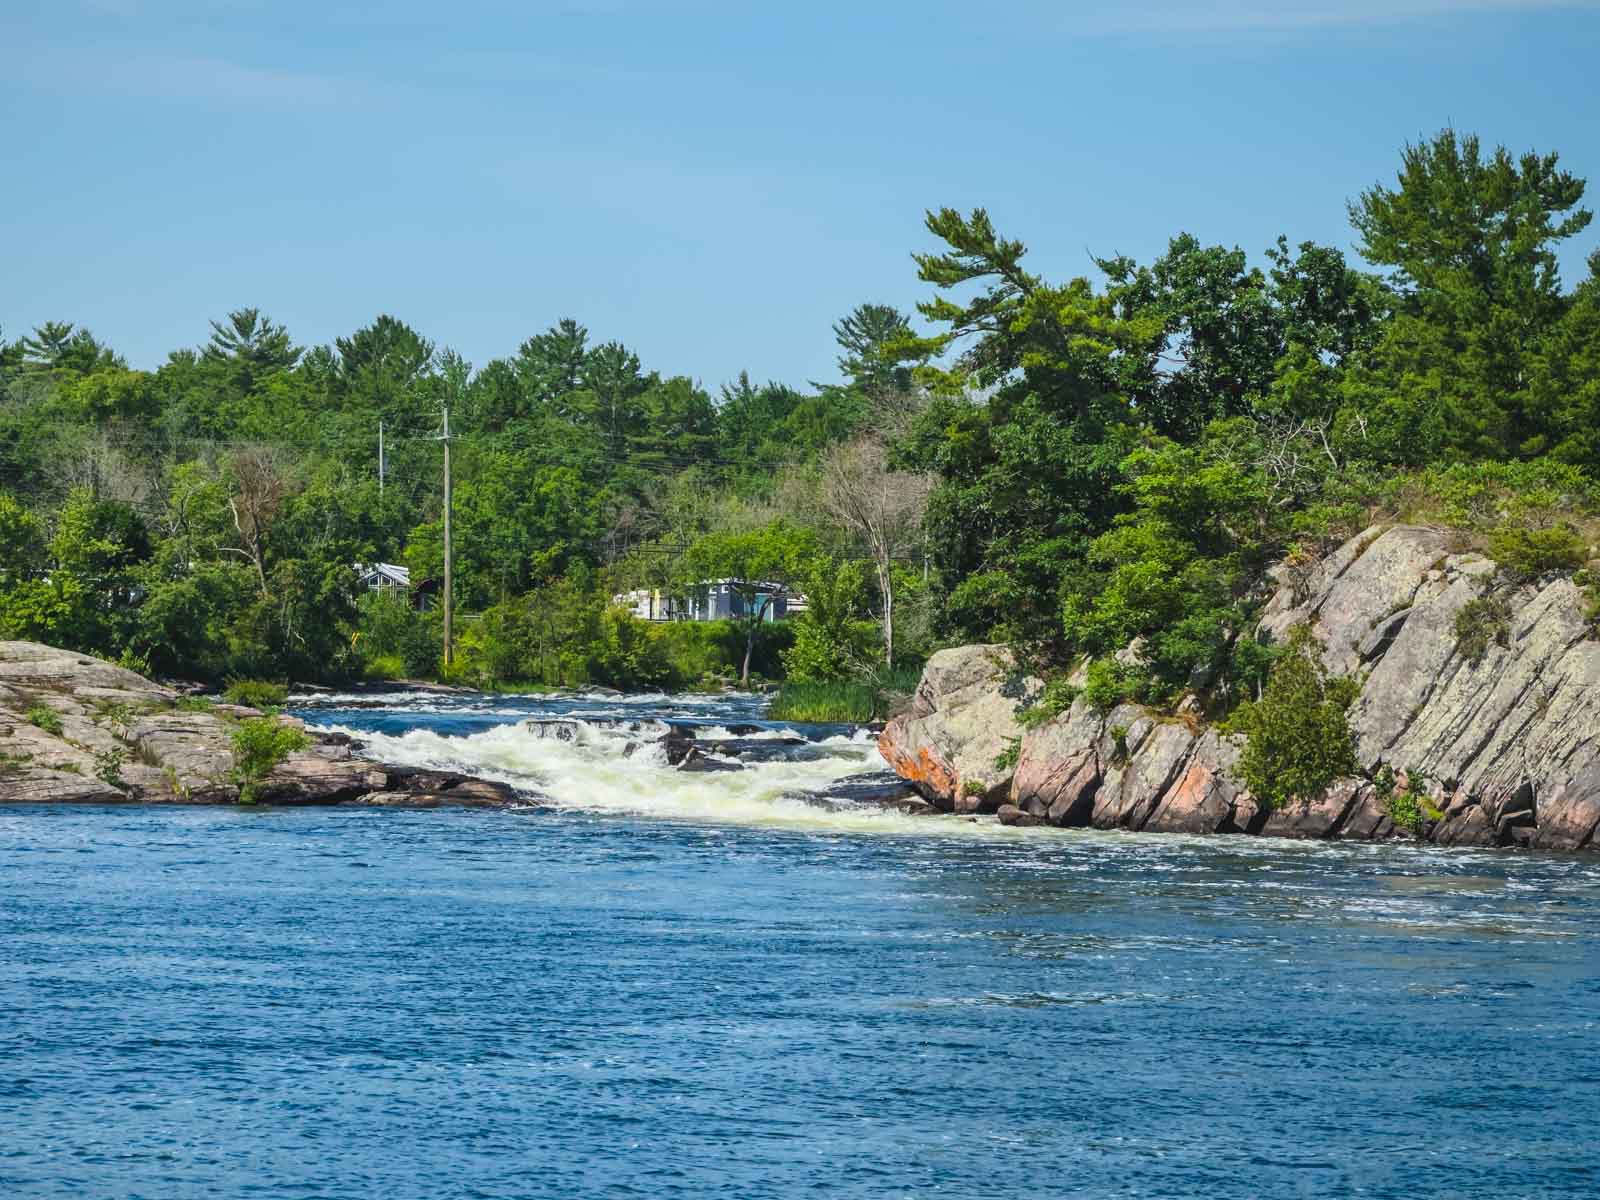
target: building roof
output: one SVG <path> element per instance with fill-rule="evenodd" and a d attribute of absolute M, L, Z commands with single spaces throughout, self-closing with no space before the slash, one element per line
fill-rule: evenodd
<path fill-rule="evenodd" d="M 354 568 L 364 581 L 375 575 L 394 586 L 409 588 L 411 584 L 411 573 L 409 568 L 395 564 L 378 562 L 370 564 L 354 563 Z"/>

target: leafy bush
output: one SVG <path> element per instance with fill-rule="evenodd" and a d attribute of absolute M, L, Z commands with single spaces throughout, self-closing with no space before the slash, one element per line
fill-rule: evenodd
<path fill-rule="evenodd" d="M 1241 706 L 1230 722 L 1231 728 L 1246 735 L 1248 742 L 1238 764 L 1243 781 L 1257 800 L 1267 807 L 1277 807 L 1291 800 L 1313 798 L 1341 776 L 1353 774 L 1357 768 L 1353 736 L 1346 713 L 1358 690 L 1355 680 L 1328 677 L 1321 661 L 1320 648 L 1308 626 L 1296 626 L 1271 672 L 1261 699 Z"/>
<path fill-rule="evenodd" d="M 364 673 L 370 678 L 427 678 L 437 674 L 442 648 L 441 617 L 414 611 L 406 600 L 391 594 L 371 593 L 360 601 L 356 644 L 364 662 Z M 485 621 L 492 621 L 491 613 L 485 612 Z"/>
<path fill-rule="evenodd" d="M 121 788 L 122 784 L 121 775 L 121 768 L 125 759 L 125 753 L 120 747 L 95 754 L 95 776 L 110 786 Z"/>
<path fill-rule="evenodd" d="M 1490 594 L 1472 599 L 1457 612 L 1454 623 L 1457 651 L 1474 666 L 1480 665 L 1492 643 L 1504 647 L 1509 645 L 1509 625 L 1512 608 L 1503 597 Z"/>
<path fill-rule="evenodd" d="M 1426 823 L 1440 821 L 1444 815 L 1433 803 L 1425 787 L 1426 779 L 1416 771 L 1407 771 L 1407 788 L 1402 792 L 1394 791 L 1394 774 L 1386 767 L 1378 781 L 1380 789 L 1388 793 L 1383 802 L 1385 811 L 1396 826 L 1407 830 L 1415 836 L 1422 836 Z"/>
<path fill-rule="evenodd" d="M 29 707 L 25 715 L 27 721 L 45 732 L 55 736 L 61 736 L 63 729 L 61 718 L 55 711 L 42 703 L 35 703 Z"/>
<path fill-rule="evenodd" d="M 1044 687 L 1031 703 L 1020 709 L 1017 714 L 1018 722 L 1025 728 L 1032 729 L 1047 723 L 1070 708 L 1073 703 L 1082 693 L 1082 689 L 1070 683 L 1067 676 L 1059 675 L 1047 680 Z"/>
<path fill-rule="evenodd" d="M 233 780 L 239 786 L 241 803 L 255 803 L 259 782 L 290 754 L 308 747 L 312 741 L 302 730 L 282 723 L 271 716 L 243 720 L 232 732 L 234 760 Z"/>
<path fill-rule="evenodd" d="M 1149 678 L 1137 668 L 1120 662 L 1114 658 L 1103 658 L 1089 665 L 1086 672 L 1086 680 L 1082 695 L 1091 708 L 1100 713 L 1108 712 L 1119 704 L 1142 698 Z"/>
<path fill-rule="evenodd" d="M 287 699 L 288 691 L 286 686 L 268 681 L 252 680 L 229 680 L 224 692 L 224 699 L 231 704 L 265 709 L 281 705 Z"/>

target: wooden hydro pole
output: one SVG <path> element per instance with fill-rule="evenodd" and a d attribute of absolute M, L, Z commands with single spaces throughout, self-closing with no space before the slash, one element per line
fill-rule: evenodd
<path fill-rule="evenodd" d="M 443 443 L 443 524 L 444 546 L 443 609 L 443 662 L 447 668 L 453 662 L 453 574 L 452 513 L 453 505 L 451 463 L 451 440 L 447 402 L 443 407 L 443 431 L 440 439 Z"/>

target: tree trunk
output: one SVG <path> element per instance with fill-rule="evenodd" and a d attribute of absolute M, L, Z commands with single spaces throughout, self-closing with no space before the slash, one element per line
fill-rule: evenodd
<path fill-rule="evenodd" d="M 893 620 L 893 589 L 891 565 L 881 561 L 878 565 L 878 575 L 883 604 L 883 613 L 882 622 L 886 662 L 886 670 L 892 671 L 894 655 Z"/>
<path fill-rule="evenodd" d="M 746 646 L 741 670 L 740 683 L 748 686 L 750 667 L 753 655 L 753 648 L 761 625 L 771 601 L 771 597 L 765 597 L 760 602 L 753 617 L 749 618 L 750 622 L 747 632 Z"/>

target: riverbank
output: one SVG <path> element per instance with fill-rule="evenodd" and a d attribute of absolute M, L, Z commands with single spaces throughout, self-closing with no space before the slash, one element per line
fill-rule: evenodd
<path fill-rule="evenodd" d="M 1587 593 L 1570 571 L 1506 581 L 1486 556 L 1455 550 L 1450 533 L 1424 526 L 1368 529 L 1298 578 L 1284 576 L 1261 621 L 1261 631 L 1281 643 L 1295 627 L 1308 627 L 1325 671 L 1355 688 L 1348 720 L 1356 770 L 1313 794 L 1273 805 L 1250 793 L 1239 766 L 1245 738 L 1210 719 L 1204 679 L 1170 710 L 1126 702 L 1098 708 L 1086 694 L 1044 721 L 1027 718 L 1044 701 L 1042 680 L 1028 678 L 1003 646 L 969 646 L 940 652 L 930 660 L 910 712 L 890 722 L 879 743 L 884 759 L 942 811 L 992 814 L 1009 823 L 1157 832 L 1242 833 L 1291 838 L 1418 840 L 1454 846 L 1521 846 L 1553 850 L 1600 851 L 1600 653 Z M 1487 596 L 1493 596 L 1492 627 L 1478 629 Z"/>

